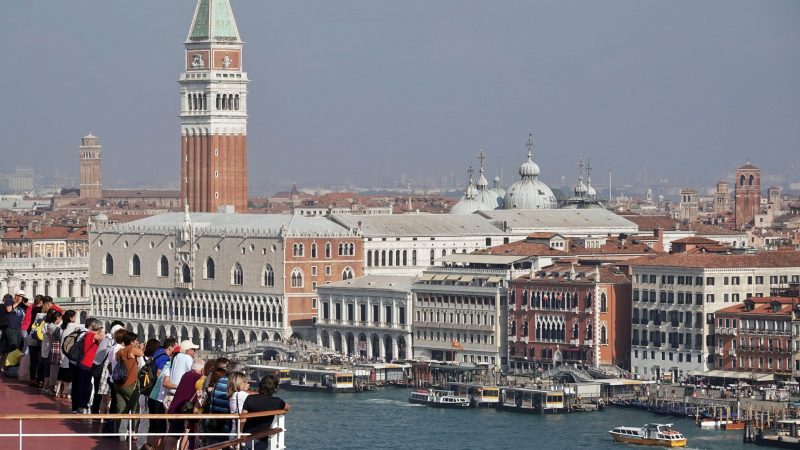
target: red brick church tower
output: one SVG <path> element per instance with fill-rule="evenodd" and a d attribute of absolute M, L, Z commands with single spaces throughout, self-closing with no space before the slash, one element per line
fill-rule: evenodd
<path fill-rule="evenodd" d="M 740 229 L 754 220 L 756 214 L 760 213 L 760 201 L 761 197 L 760 184 L 760 169 L 749 163 L 737 169 L 736 176 L 735 201 L 735 224 L 737 229 Z"/>
<path fill-rule="evenodd" d="M 249 81 L 242 67 L 242 43 L 229 0 L 198 0 L 185 48 L 185 72 L 180 76 L 181 96 L 181 195 L 187 201 L 191 212 L 216 212 L 219 206 L 233 205 L 238 213 L 247 210 L 247 85 Z"/>

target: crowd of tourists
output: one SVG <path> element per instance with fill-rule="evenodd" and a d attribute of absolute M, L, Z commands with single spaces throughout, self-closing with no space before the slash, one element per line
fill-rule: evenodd
<path fill-rule="evenodd" d="M 22 291 L 13 296 L 5 295 L 0 313 L 0 369 L 6 377 L 16 378 L 42 390 L 42 394 L 54 396 L 70 403 L 74 414 L 137 413 L 162 414 L 216 414 L 241 413 L 289 409 L 289 405 L 275 395 L 279 382 L 278 376 L 264 376 L 253 390 L 243 366 L 224 357 L 205 361 L 196 357 L 198 346 L 188 339 L 181 342 L 174 338 L 151 339 L 144 343 L 120 321 L 112 322 L 108 331 L 100 320 L 90 317 L 80 324 L 75 310 L 61 310 L 48 296 L 36 296 L 31 303 Z M 103 420 L 102 432 L 124 440 L 129 430 L 148 436 L 142 447 L 162 450 L 189 449 L 233 439 L 240 434 L 253 434 L 271 429 L 274 416 L 263 416 L 240 421 L 225 419 L 187 420 L 150 418 L 142 421 Z M 254 441 L 253 449 L 267 449 L 268 439 Z"/>

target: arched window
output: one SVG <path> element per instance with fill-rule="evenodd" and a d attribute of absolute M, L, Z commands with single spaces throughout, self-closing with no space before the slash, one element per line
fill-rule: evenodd
<path fill-rule="evenodd" d="M 433 266 L 435 262 L 435 252 L 432 248 L 430 251 L 430 256 L 429 261 L 430 259 L 430 265 Z"/>
<path fill-rule="evenodd" d="M 367 255 L 367 267 L 372 267 L 372 250 L 368 250 Z"/>
<path fill-rule="evenodd" d="M 412 250 L 412 266 L 416 266 L 417 264 L 417 250 Z"/>
<path fill-rule="evenodd" d="M 314 241 L 311 246 L 311 256 L 312 258 L 316 258 L 317 256 L 317 245 Z"/>
<path fill-rule="evenodd" d="M 160 259 L 159 266 L 159 273 L 158 271 L 159 276 L 163 277 L 167 277 L 169 274 L 169 264 L 168 260 L 166 256 L 162 255 Z"/>
<path fill-rule="evenodd" d="M 328 241 L 325 246 L 325 258 L 330 258 L 331 256 L 331 245 Z"/>
<path fill-rule="evenodd" d="M 600 311 L 603 312 L 607 312 L 607 298 L 605 292 L 602 292 L 600 298 Z"/>
<path fill-rule="evenodd" d="M 382 250 L 381 253 L 381 262 L 380 266 L 383 267 L 387 266 L 386 265 L 386 250 Z"/>
<path fill-rule="evenodd" d="M 527 320 L 523 322 L 522 333 L 523 338 L 528 336 L 529 329 L 529 325 Z"/>
<path fill-rule="evenodd" d="M 106 274 L 112 275 L 114 271 L 114 267 L 113 258 L 110 254 L 111 253 L 107 253 L 104 260 L 104 265 L 103 269 L 104 269 L 103 273 Z"/>
<path fill-rule="evenodd" d="M 745 182 L 745 177 L 746 176 L 742 175 L 740 177 L 740 186 L 744 186 Z"/>
<path fill-rule="evenodd" d="M 182 269 L 182 282 L 185 283 L 191 283 L 191 271 L 188 265 L 189 264 L 183 264 Z"/>
<path fill-rule="evenodd" d="M 342 280 L 345 280 L 352 279 L 354 275 L 352 270 L 350 267 L 346 267 L 343 272 L 342 275 Z"/>
<path fill-rule="evenodd" d="M 349 246 L 349 254 L 350 256 L 354 256 L 355 255 L 354 244 L 355 243 L 350 243 Z"/>
<path fill-rule="evenodd" d="M 398 249 L 395 253 L 395 266 L 400 266 L 400 252 Z"/>
<path fill-rule="evenodd" d="M 572 339 L 578 339 L 578 332 L 579 334 L 578 324 L 576 323 L 573 324 L 572 335 Z"/>
<path fill-rule="evenodd" d="M 338 255 L 340 256 L 344 254 L 343 248 L 343 244 L 341 243 L 339 243 L 338 246 Z"/>
<path fill-rule="evenodd" d="M 298 256 L 304 256 L 304 244 L 300 243 L 302 244 L 298 244 Z"/>
<path fill-rule="evenodd" d="M 601 328 L 601 337 L 600 335 L 601 344 L 607 344 L 607 332 L 606 327 L 604 324 Z"/>
<path fill-rule="evenodd" d="M 298 268 L 294 268 L 291 274 L 291 287 L 303 287 L 303 271 Z"/>
<path fill-rule="evenodd" d="M 407 250 L 403 250 L 402 253 L 402 264 L 403 266 L 407 266 Z"/>
<path fill-rule="evenodd" d="M 755 176 L 751 175 L 749 177 L 749 185 L 752 186 L 754 182 L 754 177 Z"/>
<path fill-rule="evenodd" d="M 241 265 L 237 262 L 233 267 L 231 271 L 231 284 L 239 286 L 243 285 L 243 269 Z"/>
<path fill-rule="evenodd" d="M 216 109 L 219 110 L 221 109 L 221 98 L 220 94 L 217 94 L 216 97 Z"/>
<path fill-rule="evenodd" d="M 239 94 L 236 94 L 234 98 L 234 108 L 235 110 L 239 110 Z"/>
<path fill-rule="evenodd" d="M 587 324 L 586 331 L 586 335 L 585 333 L 586 339 L 592 339 L 592 329 L 591 324 Z"/>
<path fill-rule="evenodd" d="M 393 266 L 394 255 L 394 251 L 393 250 L 389 250 L 388 257 L 389 266 Z"/>
<path fill-rule="evenodd" d="M 214 279 L 215 277 L 215 265 L 214 260 L 210 257 L 208 257 L 206 261 L 205 268 L 205 278 L 208 279 Z"/>
<path fill-rule="evenodd" d="M 188 94 L 187 92 L 187 99 L 188 109 L 191 110 L 192 110 L 192 103 L 191 94 Z"/>
<path fill-rule="evenodd" d="M 510 335 L 512 336 L 516 336 L 516 321 L 512 321 L 511 324 Z"/>
<path fill-rule="evenodd" d="M 268 264 L 265 269 L 264 272 L 264 286 L 270 287 L 274 287 L 274 271 L 271 265 Z"/>
<path fill-rule="evenodd" d="M 141 274 L 141 264 L 140 259 L 138 255 L 134 254 L 131 260 L 130 273 L 131 276 L 140 276 Z"/>

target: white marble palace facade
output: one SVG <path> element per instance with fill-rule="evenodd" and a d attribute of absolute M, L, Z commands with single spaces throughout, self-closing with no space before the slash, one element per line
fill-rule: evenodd
<path fill-rule="evenodd" d="M 343 354 L 359 356 L 377 360 L 389 361 L 410 358 L 412 344 L 411 327 L 412 313 L 411 288 L 415 280 L 415 276 L 393 276 L 367 275 L 322 286 L 318 289 L 320 304 L 316 325 L 318 345 Z"/>
<path fill-rule="evenodd" d="M 254 341 L 280 341 L 292 333 L 287 317 L 287 293 L 285 287 L 285 242 L 288 236 L 330 236 L 345 230 L 322 218 L 307 218 L 289 215 L 252 215 L 246 214 L 168 213 L 123 224 L 108 225 L 101 222 L 94 223 L 90 231 L 90 272 L 93 314 L 106 322 L 117 319 L 122 320 L 144 340 L 154 337 L 174 336 L 180 339 L 191 339 L 205 349 L 226 351 Z"/>

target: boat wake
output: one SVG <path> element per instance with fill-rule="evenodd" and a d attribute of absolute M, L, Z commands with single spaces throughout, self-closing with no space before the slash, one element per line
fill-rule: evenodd
<path fill-rule="evenodd" d="M 423 407 L 426 405 L 414 404 L 410 403 L 399 400 L 381 399 L 374 398 L 372 399 L 366 399 L 366 403 L 381 405 L 407 406 L 412 407 Z"/>

